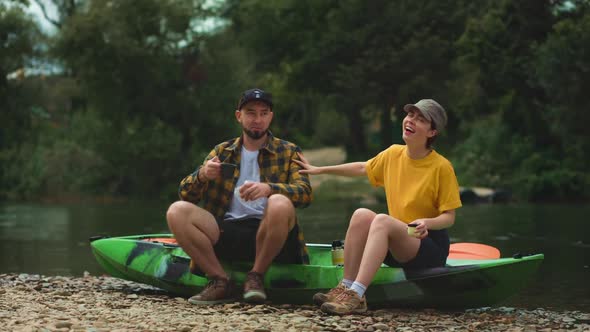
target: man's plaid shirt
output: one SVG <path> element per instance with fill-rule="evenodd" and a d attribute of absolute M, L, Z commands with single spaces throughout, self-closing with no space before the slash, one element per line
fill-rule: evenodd
<path fill-rule="evenodd" d="M 203 163 L 196 170 L 181 181 L 179 189 L 179 195 L 182 200 L 191 202 L 195 204 L 203 203 L 203 208 L 211 213 L 218 220 L 222 220 L 229 207 L 239 175 L 242 143 L 242 139 L 239 137 L 217 145 L 208 155 Z M 258 161 L 260 169 L 260 182 L 269 184 L 271 188 L 271 194 L 281 194 L 289 198 L 296 207 L 305 208 L 312 202 L 312 190 L 308 175 L 299 173 L 301 167 L 292 160 L 299 159 L 297 153 L 302 151 L 296 144 L 276 138 L 270 132 L 266 146 L 259 150 Z M 227 178 L 219 177 L 213 180 L 201 183 L 197 176 L 199 171 L 204 164 L 216 156 L 221 162 L 232 163 L 238 165 L 233 178 Z M 307 251 L 303 245 L 302 257 L 307 261 Z M 303 235 L 300 231 L 299 238 L 304 245 Z"/>

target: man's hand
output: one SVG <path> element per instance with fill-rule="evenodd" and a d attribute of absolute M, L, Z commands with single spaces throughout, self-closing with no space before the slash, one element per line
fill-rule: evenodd
<path fill-rule="evenodd" d="M 319 168 L 310 164 L 302 154 L 298 152 L 297 154 L 301 160 L 292 160 L 295 162 L 304 169 L 300 170 L 299 169 L 299 173 L 304 174 L 309 174 L 311 175 L 316 174 L 320 174 L 321 172 Z"/>
<path fill-rule="evenodd" d="M 198 175 L 200 180 L 209 181 L 221 176 L 221 163 L 218 157 L 216 155 L 215 157 L 207 161 L 203 167 L 200 170 Z"/>
<path fill-rule="evenodd" d="M 239 188 L 240 196 L 244 201 L 252 201 L 261 198 L 265 197 L 269 197 L 272 191 L 270 186 L 266 183 L 254 182 L 247 181 Z"/>

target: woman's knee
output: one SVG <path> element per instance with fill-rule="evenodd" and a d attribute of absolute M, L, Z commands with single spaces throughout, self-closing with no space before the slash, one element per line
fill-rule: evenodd
<path fill-rule="evenodd" d="M 387 233 L 391 237 L 397 234 L 402 232 L 406 235 L 406 228 L 404 223 L 386 214 L 377 214 L 373 220 L 370 227 L 370 232 L 379 232 Z"/>
<path fill-rule="evenodd" d="M 356 210 L 355 210 L 351 218 L 349 227 L 357 228 L 359 227 L 364 228 L 368 228 L 371 224 L 376 215 L 374 212 L 368 209 L 364 208 L 360 208 Z"/>

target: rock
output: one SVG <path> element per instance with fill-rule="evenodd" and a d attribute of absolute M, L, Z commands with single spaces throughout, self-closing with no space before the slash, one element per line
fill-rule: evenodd
<path fill-rule="evenodd" d="M 455 331 L 556 331 L 561 330 L 590 331 L 590 312 L 557 312 L 541 308 L 532 310 L 517 308 L 483 308 L 454 312 L 431 310 L 417 310 L 381 309 L 364 314 L 341 317 L 325 315 L 314 306 L 280 305 L 265 304 L 256 306 L 237 302 L 222 305 L 205 307 L 189 305 L 185 298 L 176 298 L 155 288 L 114 278 L 85 275 L 79 278 L 65 277 L 49 277 L 21 274 L 1 274 L 0 279 L 0 331 L 91 331 L 95 332 L 116 331 L 278 331 Z M 42 285 L 42 292 L 33 290 L 37 285 Z"/>
<path fill-rule="evenodd" d="M 69 329 L 73 324 L 71 322 L 67 321 L 61 321 L 54 324 L 56 328 L 60 329 L 61 328 L 67 328 Z"/>
<path fill-rule="evenodd" d="M 376 330 L 387 331 L 389 330 L 389 326 L 386 324 L 382 323 L 379 323 L 371 325 L 372 328 Z"/>
<path fill-rule="evenodd" d="M 67 297 L 72 295 L 72 293 L 68 291 L 62 290 L 58 290 L 60 291 L 55 291 L 53 294 L 53 295 L 58 296 L 62 296 Z"/>

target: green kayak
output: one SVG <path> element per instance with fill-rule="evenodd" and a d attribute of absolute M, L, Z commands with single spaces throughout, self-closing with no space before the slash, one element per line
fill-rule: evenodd
<path fill-rule="evenodd" d="M 533 278 L 544 257 L 542 254 L 510 258 L 481 259 L 449 258 L 445 267 L 417 270 L 407 270 L 382 265 L 366 293 L 371 307 L 408 307 L 469 308 L 493 305 L 518 292 Z M 114 277 L 148 284 L 182 296 L 190 296 L 199 292 L 208 283 L 205 277 L 189 273 L 189 256 L 175 243 L 170 233 L 90 239 L 92 250 L 97 260 L 107 273 Z M 343 267 L 332 265 L 331 244 L 308 244 L 310 265 L 272 264 L 265 276 L 265 287 L 269 300 L 274 303 L 311 304 L 313 294 L 333 288 L 342 279 Z M 246 273 L 251 267 L 251 263 L 223 263 L 227 271 L 231 271 L 231 277 L 239 283 L 243 281 Z"/>

